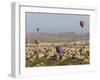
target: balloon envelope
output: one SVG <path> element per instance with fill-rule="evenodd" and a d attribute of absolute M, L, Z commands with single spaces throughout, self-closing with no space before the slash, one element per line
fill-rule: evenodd
<path fill-rule="evenodd" d="M 57 46 L 56 48 L 56 52 L 59 54 L 61 54 L 61 53 L 63 50 L 62 46 Z"/>
<path fill-rule="evenodd" d="M 85 24 L 85 22 L 84 21 L 80 21 L 80 25 L 82 29 L 83 28 Z"/>
<path fill-rule="evenodd" d="M 38 40 L 35 40 L 35 44 L 39 44 Z"/>
<path fill-rule="evenodd" d="M 36 28 L 37 33 L 39 30 L 39 28 Z"/>

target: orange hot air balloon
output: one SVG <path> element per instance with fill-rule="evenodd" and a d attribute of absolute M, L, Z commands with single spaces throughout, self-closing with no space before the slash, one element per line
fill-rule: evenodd
<path fill-rule="evenodd" d="M 83 28 L 85 24 L 85 22 L 84 21 L 80 21 L 80 25 L 82 29 Z"/>

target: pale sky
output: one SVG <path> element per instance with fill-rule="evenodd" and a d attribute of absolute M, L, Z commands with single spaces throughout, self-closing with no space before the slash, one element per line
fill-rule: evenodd
<path fill-rule="evenodd" d="M 51 33 L 55 33 L 70 32 L 82 32 L 82 28 L 80 26 L 80 22 L 82 19 L 85 23 L 83 30 L 85 33 L 89 33 L 89 28 L 90 24 L 89 26 L 90 22 L 89 24 L 90 20 L 90 16 L 88 15 L 82 15 L 68 14 L 56 14 L 52 13 L 54 14 L 46 13 L 37 13 L 31 12 L 27 12 L 25 13 L 25 17 L 26 23 L 25 21 L 26 25 L 26 31 L 27 33 L 32 32 L 36 32 L 36 30 L 37 26 L 40 30 L 38 31 L 42 32 Z"/>

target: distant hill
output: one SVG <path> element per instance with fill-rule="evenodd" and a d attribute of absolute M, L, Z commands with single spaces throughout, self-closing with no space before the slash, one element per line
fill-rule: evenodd
<path fill-rule="evenodd" d="M 26 36 L 26 41 L 33 41 L 37 39 L 37 40 L 44 41 L 68 41 L 81 40 L 89 40 L 89 33 L 82 33 L 76 32 L 78 33 L 74 32 L 70 32 L 56 33 L 49 33 L 51 34 L 47 33 L 41 32 L 40 33 L 36 34 L 38 33 L 27 33 Z"/>

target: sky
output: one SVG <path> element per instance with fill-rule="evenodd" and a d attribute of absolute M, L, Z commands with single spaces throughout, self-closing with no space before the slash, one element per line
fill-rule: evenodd
<path fill-rule="evenodd" d="M 39 28 L 39 32 L 53 33 L 57 33 L 70 32 L 80 32 L 89 33 L 89 27 L 90 25 L 89 26 L 90 22 L 89 24 L 90 20 L 90 16 L 88 15 L 83 15 L 67 14 L 60 14 L 54 13 L 56 14 L 52 13 L 53 14 L 49 13 L 40 13 L 30 12 L 26 12 L 25 15 L 25 19 L 26 33 L 35 32 L 36 32 L 36 28 Z M 81 20 L 85 22 L 84 28 L 82 29 L 80 25 L 80 22 Z"/>

